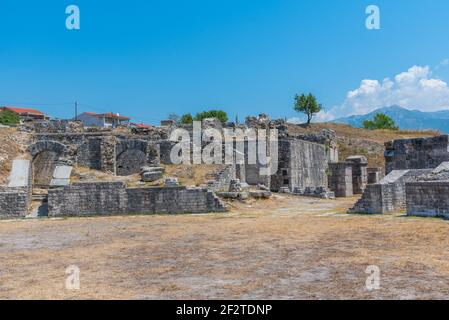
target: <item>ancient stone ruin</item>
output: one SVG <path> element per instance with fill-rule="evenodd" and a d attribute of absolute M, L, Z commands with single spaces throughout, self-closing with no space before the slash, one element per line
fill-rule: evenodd
<path fill-rule="evenodd" d="M 412 216 L 417 216 L 438 217 L 449 218 L 449 162 L 444 162 L 437 167 L 437 168 L 426 174 L 421 175 L 416 181 L 406 183 L 406 203 L 407 215 Z"/>
<path fill-rule="evenodd" d="M 448 217 L 447 185 L 449 180 L 449 162 L 445 162 L 449 159 L 449 139 L 447 134 L 439 137 L 397 140 L 386 144 L 385 158 L 388 175 L 379 182 L 368 185 L 363 195 L 349 212 L 379 214 L 407 210 L 407 215 L 424 216 L 435 216 Z"/>
<path fill-rule="evenodd" d="M 362 194 L 369 184 L 378 183 L 383 175 L 383 169 L 374 167 L 368 168 L 368 162 L 366 156 L 354 155 L 347 158 L 345 162 L 329 163 L 329 189 L 333 191 L 336 197 L 350 197 L 356 194 Z"/>
<path fill-rule="evenodd" d="M 22 129 L 33 133 L 29 149 L 30 160 L 19 160 L 14 162 L 9 186 L 0 187 L 0 217 L 18 217 L 46 215 L 51 216 L 71 215 L 134 214 L 162 212 L 175 213 L 200 213 L 226 210 L 216 193 L 225 197 L 235 193 L 238 199 L 250 197 L 261 199 L 270 197 L 272 192 L 286 192 L 297 195 L 329 198 L 335 195 L 328 188 L 328 164 L 339 160 L 334 133 L 328 130 L 313 134 L 293 134 L 283 120 L 271 120 L 265 115 L 247 118 L 246 125 L 222 124 L 216 119 L 205 119 L 202 124 L 203 129 L 215 128 L 223 132 L 227 128 L 266 130 L 276 129 L 280 134 L 275 146 L 271 146 L 271 140 L 262 141 L 266 148 L 267 156 L 278 156 L 278 165 L 271 174 L 260 174 L 267 166 L 257 153 L 256 164 L 249 164 L 249 141 L 245 139 L 243 153 L 236 149 L 237 139 L 231 148 L 223 143 L 220 150 L 225 155 L 230 155 L 235 162 L 222 166 L 205 185 L 195 188 L 180 186 L 175 178 L 166 178 L 165 185 L 161 183 L 165 175 L 164 165 L 172 165 L 171 150 L 178 142 L 169 139 L 172 131 L 179 127 L 184 128 L 192 134 L 192 126 L 178 125 L 171 120 L 158 127 L 123 129 L 81 127 L 78 122 L 62 121 L 45 121 L 27 125 Z M 98 171 L 115 178 L 111 181 L 73 181 L 73 171 L 77 166 Z M 128 187 L 124 180 L 131 175 L 138 175 L 140 182 Z M 243 163 L 236 161 L 238 157 L 245 159 Z M 206 146 L 203 142 L 199 147 L 202 151 Z M 147 183 L 157 183 L 148 187 Z M 192 153 L 189 158 L 194 161 Z"/>

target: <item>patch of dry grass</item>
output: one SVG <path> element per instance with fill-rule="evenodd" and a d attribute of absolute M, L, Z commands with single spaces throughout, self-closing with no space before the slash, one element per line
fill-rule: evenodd
<path fill-rule="evenodd" d="M 91 298 L 110 299 L 168 299 L 252 299 L 285 299 L 296 298 L 313 299 L 438 298 L 449 298 L 449 277 L 448 222 L 436 219 L 409 218 L 399 215 L 350 215 L 342 213 L 357 199 L 327 200 L 276 195 L 274 199 L 249 203 L 235 202 L 231 213 L 196 215 L 161 215 L 58 219 L 52 220 L 0 221 L 0 271 L 0 298 L 87 299 Z M 79 265 L 81 272 L 81 290 L 73 292 L 65 289 L 65 268 L 72 264 Z M 365 289 L 366 267 L 374 264 L 381 268 L 381 290 L 370 292 Z"/>
<path fill-rule="evenodd" d="M 23 132 L 19 132 L 16 128 L 0 128 L 0 185 L 6 183 L 10 172 L 13 160 L 19 158 L 28 159 L 29 155 L 27 154 L 27 150 L 29 138 L 29 134 Z"/>

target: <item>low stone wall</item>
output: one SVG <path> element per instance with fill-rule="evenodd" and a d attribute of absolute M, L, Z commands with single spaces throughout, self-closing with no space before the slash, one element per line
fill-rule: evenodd
<path fill-rule="evenodd" d="M 48 198 L 49 216 L 75 216 L 98 215 L 129 214 L 174 213 L 200 213 L 220 211 L 225 211 L 225 207 L 212 191 L 200 188 L 173 187 L 155 188 L 127 188 L 123 182 L 96 182 L 94 183 L 79 183 L 56 189 L 49 190 Z"/>
<path fill-rule="evenodd" d="M 0 218 L 19 218 L 24 217 L 28 214 L 28 210 L 30 203 L 30 193 L 28 187 L 13 188 L 5 187 L 0 187 Z"/>
<path fill-rule="evenodd" d="M 425 182 L 411 182 L 406 184 L 406 199 L 407 215 L 412 216 L 438 217 L 449 218 L 449 181 L 427 181 Z"/>

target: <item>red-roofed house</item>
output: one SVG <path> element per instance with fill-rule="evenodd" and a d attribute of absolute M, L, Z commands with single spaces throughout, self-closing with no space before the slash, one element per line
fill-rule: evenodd
<path fill-rule="evenodd" d="M 99 114 L 91 112 L 85 112 L 77 116 L 77 120 L 81 121 L 84 126 L 92 126 L 105 127 L 116 126 L 129 123 L 130 118 L 119 114 L 110 112 L 108 113 Z"/>
<path fill-rule="evenodd" d="M 1 108 L 0 106 L 0 111 L 7 110 L 11 111 L 17 114 L 21 119 L 22 120 L 26 121 L 33 120 L 47 120 L 50 118 L 40 111 L 36 109 L 28 108 L 21 108 L 9 106 L 2 106 Z"/>
<path fill-rule="evenodd" d="M 133 123 L 131 124 L 138 128 L 145 129 L 150 129 L 151 127 L 151 126 L 146 124 L 140 123 Z"/>

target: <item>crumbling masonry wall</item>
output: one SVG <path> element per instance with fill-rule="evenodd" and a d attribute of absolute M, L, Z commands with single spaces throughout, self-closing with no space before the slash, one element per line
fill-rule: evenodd
<path fill-rule="evenodd" d="M 78 183 L 68 186 L 56 189 L 49 190 L 48 198 L 49 216 L 75 216 L 98 215 L 129 214 L 174 213 L 200 213 L 224 211 L 225 207 L 212 191 L 200 188 L 172 187 L 150 188 L 127 188 L 123 182 L 97 182 L 93 183 Z"/>
<path fill-rule="evenodd" d="M 429 168 L 433 169 L 440 165 L 442 162 L 449 161 L 449 136 L 447 135 L 428 138 L 406 139 L 392 141 L 385 144 L 386 149 L 385 153 L 386 169 L 386 174 L 387 174 L 394 170 L 421 169 Z"/>
<path fill-rule="evenodd" d="M 93 132 L 95 133 L 57 133 L 35 134 L 33 138 L 33 143 L 30 147 L 30 152 L 33 157 L 35 164 L 41 168 L 35 172 L 41 172 L 41 177 L 47 177 L 57 164 L 63 164 L 72 165 L 76 164 L 85 166 L 93 169 L 120 175 L 128 175 L 140 172 L 140 167 L 146 165 L 159 165 L 160 161 L 159 145 L 157 142 L 131 137 L 118 136 L 107 132 L 103 133 Z M 47 184 L 44 180 L 42 184 Z"/>
<path fill-rule="evenodd" d="M 368 185 L 365 190 L 362 196 L 349 211 L 355 213 L 378 214 L 400 211 L 406 209 L 406 183 L 416 181 L 418 180 L 420 176 L 431 171 L 430 169 L 423 169 L 419 170 L 395 170 L 388 175 L 377 184 Z"/>
<path fill-rule="evenodd" d="M 28 214 L 28 210 L 30 203 L 30 193 L 28 187 L 16 188 L 6 188 L 0 187 L 0 218 L 17 218 L 24 217 Z"/>
<path fill-rule="evenodd" d="M 449 218 L 449 181 L 424 181 L 422 182 L 411 182 L 406 184 L 406 199 L 407 215 L 411 216 L 438 217 Z"/>

